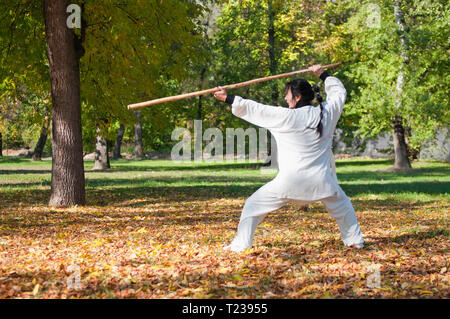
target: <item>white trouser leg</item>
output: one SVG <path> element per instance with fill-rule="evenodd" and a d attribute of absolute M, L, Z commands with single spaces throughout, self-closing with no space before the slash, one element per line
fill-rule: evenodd
<path fill-rule="evenodd" d="M 362 244 L 364 243 L 364 239 L 361 232 L 356 216 L 355 211 L 350 200 L 339 186 L 339 190 L 337 196 L 329 197 L 321 200 L 324 204 L 328 212 L 333 216 L 337 223 L 339 227 L 341 235 L 344 245 L 348 246 Z"/>
<path fill-rule="evenodd" d="M 237 233 L 231 244 L 223 248 L 226 250 L 230 250 L 235 252 L 239 252 L 251 247 L 253 240 L 255 231 L 258 224 L 261 223 L 267 214 L 282 207 L 285 203 L 289 201 L 288 199 L 279 199 L 271 189 L 272 187 L 270 182 L 259 189 L 251 196 L 245 202 L 238 227 Z"/>
<path fill-rule="evenodd" d="M 253 240 L 255 231 L 258 224 L 261 223 L 265 216 L 266 215 L 254 217 L 249 217 L 245 219 L 239 223 L 237 233 L 231 244 L 223 248 L 226 250 L 230 250 L 235 252 L 239 252 L 251 247 Z"/>

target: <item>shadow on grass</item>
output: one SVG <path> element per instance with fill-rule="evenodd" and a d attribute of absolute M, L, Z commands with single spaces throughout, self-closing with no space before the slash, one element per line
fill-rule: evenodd
<path fill-rule="evenodd" d="M 135 203 L 130 203 L 125 198 L 121 205 L 116 205 L 110 209 L 102 209 L 93 212 L 80 209 L 75 213 L 71 211 L 60 211 L 56 213 L 51 211 L 29 212 L 19 216 L 8 214 L 8 208 L 5 212 L 0 211 L 0 225 L 8 226 L 10 234 L 19 233 L 18 229 L 34 229 L 39 232 L 47 232 L 49 228 L 55 227 L 54 231 L 59 232 L 61 228 L 72 225 L 87 226 L 99 226 L 103 228 L 122 229 L 128 226 L 138 229 L 145 226 L 157 227 L 165 225 L 200 225 L 208 227 L 215 225 L 221 225 L 233 219 L 238 223 L 244 200 L 223 203 L 216 206 L 208 202 L 210 198 L 207 193 L 190 194 L 182 194 L 184 200 L 180 200 L 179 194 L 170 193 L 163 197 L 159 196 L 160 188 L 154 197 Z M 269 214 L 270 222 L 288 227 L 295 219 L 312 219 L 316 221 L 313 231 L 323 230 L 329 227 L 330 223 L 334 225 L 334 221 L 326 211 L 324 205 L 320 204 L 312 210 L 304 212 L 300 205 L 290 204 Z M 370 209 L 388 213 L 391 218 L 393 213 L 400 213 L 399 218 L 409 216 L 409 212 L 422 207 L 429 202 L 407 202 L 391 200 L 355 200 L 353 203 L 357 211 Z M 445 219 L 421 219 L 415 215 L 414 217 L 421 226 L 432 226 L 438 224 L 445 223 Z M 108 195 L 102 192 L 89 193 L 89 204 L 102 205 L 98 198 Z M 384 216 L 379 214 L 375 216 L 364 215 L 365 223 L 377 223 L 376 218 L 380 218 Z M 143 207 L 154 208 L 151 210 L 125 210 L 120 207 L 138 208 Z M 22 211 L 24 206 L 19 203 L 11 203 L 12 208 L 19 207 Z M 197 201 L 195 206 L 188 202 Z M 4 230 L 0 234 L 5 234 Z"/>
<path fill-rule="evenodd" d="M 22 156 L 0 156 L 0 164 L 5 163 L 26 163 L 31 162 L 31 158 L 30 157 Z"/>
<path fill-rule="evenodd" d="M 140 207 L 153 204 L 153 199 L 148 202 L 147 198 L 154 198 L 165 202 L 172 201 L 177 202 L 185 200 L 207 200 L 221 198 L 245 198 L 249 196 L 273 177 L 265 174 L 258 176 L 239 176 L 231 175 L 217 176 L 205 171 L 203 175 L 189 176 L 159 176 L 144 178 L 131 177 L 127 178 L 116 178 L 112 175 L 98 176 L 93 172 L 86 176 L 86 191 L 89 205 L 110 205 Z M 339 173 L 338 177 L 342 188 L 351 198 L 363 194 L 384 194 L 413 193 L 431 195 L 446 194 L 450 192 L 450 181 L 414 181 L 418 176 L 440 178 L 448 176 L 449 170 L 446 165 L 433 168 L 419 168 L 407 173 L 377 172 L 360 171 Z M 27 182 L 22 180 L 9 183 L 7 179 L 0 187 L 0 197 L 4 203 L 8 203 L 12 205 L 17 201 L 46 204 L 47 198 L 41 203 L 42 198 L 49 197 L 49 189 L 39 190 L 31 187 L 50 186 L 50 180 Z M 121 166 L 109 171 L 99 171 L 99 173 L 108 173 L 149 170 L 169 170 L 174 171 L 210 169 L 219 171 L 230 169 L 246 169 L 250 167 L 260 167 L 257 163 L 221 163 L 208 165 L 190 166 L 175 165 L 171 166 Z M 20 169 L 18 170 L 0 170 L 0 174 L 50 174 L 50 170 L 40 169 L 32 170 Z M 384 162 L 383 161 L 349 161 L 344 164 L 353 162 L 369 164 Z M 18 188 L 2 192 L 2 189 L 8 189 L 8 186 Z M 135 204 L 129 201 L 144 199 Z M 16 160 L 23 163 L 23 158 Z M 411 176 L 411 182 L 406 178 Z"/>
<path fill-rule="evenodd" d="M 357 196 L 363 194 L 388 194 L 415 193 L 420 194 L 433 195 L 446 194 L 450 192 L 450 182 L 438 181 L 432 181 L 428 182 L 421 182 L 399 183 L 387 183 L 379 184 L 367 183 L 361 184 L 361 183 L 353 185 L 351 184 L 341 185 L 342 188 L 346 193 L 349 197 Z"/>
<path fill-rule="evenodd" d="M 223 163 L 213 164 L 215 163 L 207 164 L 201 163 L 197 164 L 193 163 L 166 165 L 158 165 L 149 161 L 149 165 L 144 166 L 136 165 L 115 165 L 113 164 L 111 169 L 103 170 L 92 170 L 93 163 L 87 163 L 88 166 L 85 165 L 85 173 L 104 173 L 113 174 L 119 172 L 130 172 L 137 171 L 135 172 L 148 171 L 170 171 L 215 170 L 253 169 L 260 169 L 262 163 Z M 8 169 L 0 169 L 0 175 L 15 174 L 40 174 L 51 173 L 51 166 L 47 169 L 39 168 L 34 168 L 31 165 L 29 169 L 24 169 L 22 166 L 19 170 L 14 168 Z M 21 160 L 9 160 L 1 162 L 0 163 L 16 163 L 20 164 L 25 163 L 29 163 L 29 161 Z"/>
<path fill-rule="evenodd" d="M 379 182 L 381 180 L 395 180 L 399 178 L 403 178 L 408 177 L 414 178 L 423 176 L 426 177 L 444 177 L 449 176 L 450 172 L 450 165 L 449 168 L 442 167 L 430 168 L 417 168 L 411 171 L 405 172 L 388 172 L 384 170 L 372 171 L 365 171 L 343 172 L 337 172 L 338 180 L 341 182 L 358 180 Z"/>
<path fill-rule="evenodd" d="M 86 190 L 88 205 L 104 205 L 141 207 L 153 203 L 146 201 L 149 197 L 157 199 L 162 202 L 176 202 L 183 201 L 208 200 L 222 198 L 247 198 L 267 182 L 259 179 L 250 183 L 246 177 L 229 179 L 225 176 L 211 178 L 207 182 L 222 183 L 226 185 L 170 185 L 184 182 L 184 178 L 161 179 L 152 181 L 168 184 L 167 186 L 142 186 L 149 181 L 121 179 L 94 181 L 88 181 Z M 446 194 L 450 192 L 450 182 L 431 182 L 391 183 L 376 184 L 370 183 L 346 184 L 340 185 L 349 197 L 355 197 L 362 194 L 389 194 L 414 193 L 428 195 Z M 45 196 L 50 197 L 50 190 L 26 189 L 31 186 L 49 186 L 50 182 L 45 182 L 9 184 L 12 186 L 23 186 L 23 189 L 6 192 L 0 191 L 0 196 L 5 204 L 9 202 L 13 204 L 19 200 L 34 204 Z M 194 184 L 205 182 L 201 177 L 189 180 Z M 136 203 L 129 203 L 130 201 L 145 199 Z M 239 181 L 245 181 L 246 185 L 239 185 Z"/>
<path fill-rule="evenodd" d="M 249 185 L 238 185 L 234 184 L 226 185 L 218 185 L 210 186 L 206 185 L 166 186 L 165 187 L 157 186 L 141 187 L 137 185 L 122 188 L 114 190 L 98 190 L 94 189 L 90 191 L 96 193 L 95 197 L 101 199 L 104 193 L 106 195 L 112 191 L 118 192 L 117 197 L 108 195 L 108 198 L 100 202 L 113 204 L 125 198 L 132 199 L 141 199 L 147 197 L 166 197 L 165 201 L 176 201 L 189 199 L 194 200 L 206 200 L 220 198 L 225 198 L 248 197 L 266 183 L 264 182 L 254 182 Z M 343 185 L 342 187 L 348 196 L 352 197 L 364 194 L 384 194 L 389 193 L 393 194 L 406 193 L 414 193 L 432 195 L 447 194 L 450 190 L 450 182 L 413 182 L 411 183 L 396 183 L 374 184 Z M 225 183 L 227 180 L 225 176 L 224 179 L 215 179 L 216 182 L 221 181 Z M 145 201 L 133 205 L 141 206 L 145 205 Z M 116 182 L 111 185 L 117 185 Z M 176 178 L 173 182 L 177 182 Z"/>
<path fill-rule="evenodd" d="M 391 165 L 395 162 L 394 161 L 390 159 L 385 159 L 381 160 L 350 160 L 340 161 L 336 160 L 336 167 L 353 166 L 358 166 L 377 165 Z"/>
<path fill-rule="evenodd" d="M 4 170 L 0 170 L 0 175 L 4 175 L 21 174 L 50 174 L 51 172 L 51 168 L 47 169 L 18 169 Z"/>
<path fill-rule="evenodd" d="M 110 173 L 128 171 L 174 171 L 197 170 L 222 170 L 245 169 L 259 169 L 262 164 L 260 163 L 221 163 L 215 164 L 213 163 L 209 164 L 201 163 L 197 164 L 193 163 L 185 163 L 187 164 L 161 165 L 155 166 L 151 165 L 147 166 L 123 165 L 113 165 L 111 169 L 103 171 L 101 172 Z"/>

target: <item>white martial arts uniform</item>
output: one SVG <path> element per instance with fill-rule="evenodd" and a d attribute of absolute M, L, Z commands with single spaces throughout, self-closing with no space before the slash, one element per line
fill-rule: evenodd
<path fill-rule="evenodd" d="M 295 202 L 303 205 L 315 201 L 320 201 L 325 204 L 327 210 L 335 219 L 339 227 L 343 243 L 348 246 L 355 245 L 361 247 L 364 242 L 357 220 L 354 209 L 349 199 L 338 184 L 334 164 L 334 157 L 331 150 L 334 130 L 342 112 L 346 96 L 346 91 L 341 81 L 335 77 L 327 76 L 325 82 L 326 100 L 323 104 L 323 132 L 320 138 L 316 129 L 320 120 L 320 108 L 309 105 L 294 109 L 264 105 L 235 95 L 232 105 L 232 113 L 237 116 L 255 125 L 268 129 L 275 138 L 278 149 L 279 172 L 274 179 L 260 188 L 246 200 L 241 216 L 236 236 L 230 245 L 224 248 L 233 251 L 241 251 L 251 247 L 256 226 L 261 222 L 268 213 L 278 209 L 288 202 Z"/>

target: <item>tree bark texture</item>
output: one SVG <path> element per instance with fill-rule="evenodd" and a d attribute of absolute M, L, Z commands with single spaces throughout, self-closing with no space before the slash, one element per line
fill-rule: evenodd
<path fill-rule="evenodd" d="M 278 61 L 276 57 L 275 50 L 275 12 L 273 8 L 273 1 L 271 0 L 268 3 L 268 8 L 267 12 L 269 24 L 268 25 L 268 42 L 269 64 L 269 70 L 271 75 L 276 75 L 278 68 Z M 269 133 L 269 148 L 270 162 L 263 164 L 272 168 L 278 169 L 278 157 L 277 146 L 275 140 L 269 130 L 268 135 Z M 277 105 L 279 96 L 278 88 L 276 82 L 273 82 L 272 86 L 271 101 L 272 105 Z"/>
<path fill-rule="evenodd" d="M 394 130 L 393 138 L 394 142 L 395 160 L 394 164 L 392 168 L 395 169 L 411 169 L 411 165 L 408 156 L 408 150 L 405 139 L 405 131 L 404 127 L 402 123 L 402 119 L 400 116 L 396 116 L 393 123 L 393 132 Z"/>
<path fill-rule="evenodd" d="M 268 26 L 268 42 L 269 64 L 269 70 L 271 75 L 277 74 L 278 66 L 278 61 L 275 52 L 276 51 L 275 46 L 275 17 L 276 13 L 273 8 L 273 4 L 271 0 L 268 3 L 268 11 L 267 11 L 269 23 Z M 278 88 L 275 81 L 272 85 L 272 91 L 271 95 L 272 101 L 272 105 L 278 105 L 278 99 L 279 95 Z"/>
<path fill-rule="evenodd" d="M 394 14 L 397 25 L 400 38 L 400 42 L 402 65 L 397 77 L 396 94 L 396 109 L 400 112 L 403 104 L 402 99 L 404 92 L 404 86 L 406 66 L 409 62 L 408 53 L 409 48 L 407 34 L 408 30 L 405 22 L 403 13 L 401 10 L 400 0 L 396 0 L 394 4 Z M 411 165 L 408 156 L 408 149 L 405 138 L 405 130 L 403 124 L 403 118 L 399 115 L 395 115 L 393 122 L 393 135 L 394 141 L 395 161 L 392 168 L 395 169 L 411 169 Z"/>
<path fill-rule="evenodd" d="M 109 169 L 110 167 L 110 163 L 109 158 L 107 141 L 100 135 L 100 131 L 101 130 L 97 129 L 97 136 L 95 150 L 95 158 L 93 170 L 102 170 Z"/>
<path fill-rule="evenodd" d="M 37 143 L 36 142 L 35 148 L 33 152 L 32 159 L 34 161 L 40 161 L 42 157 L 43 151 L 47 140 L 50 123 L 50 118 L 48 113 L 49 113 L 48 109 L 47 109 L 44 115 L 44 117 L 40 136 Z"/>
<path fill-rule="evenodd" d="M 67 15 L 65 11 L 70 2 L 66 0 L 44 0 L 44 12 L 47 49 L 50 71 L 52 102 L 52 170 L 50 206 L 60 207 L 85 204 L 85 180 L 82 149 L 81 112 L 79 63 L 75 48 L 73 31 L 66 26 Z"/>
<path fill-rule="evenodd" d="M 121 146 L 125 130 L 124 126 L 125 125 L 121 124 L 120 125 L 117 135 L 114 147 L 113 155 L 113 159 L 117 159 L 122 157 L 121 154 Z"/>
<path fill-rule="evenodd" d="M 135 127 L 135 158 L 142 159 L 144 158 L 143 148 L 142 133 L 141 113 L 140 110 L 136 110 L 138 111 L 135 111 L 136 118 Z"/>
<path fill-rule="evenodd" d="M 202 120 L 202 100 L 203 96 L 199 96 L 198 100 L 197 109 L 197 115 L 196 119 L 198 120 Z M 200 81 L 202 87 L 205 77 L 206 72 L 206 68 L 202 68 L 200 75 Z"/>

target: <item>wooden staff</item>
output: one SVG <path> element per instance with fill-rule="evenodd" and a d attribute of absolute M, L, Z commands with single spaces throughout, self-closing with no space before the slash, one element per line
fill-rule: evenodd
<path fill-rule="evenodd" d="M 161 98 L 139 103 L 133 104 L 128 105 L 128 109 L 142 108 L 147 106 L 161 103 L 174 101 L 182 99 L 194 97 L 207 94 L 212 94 L 219 90 L 217 87 L 210 89 L 188 93 L 179 95 Z M 271 76 L 260 78 L 255 79 L 244 82 L 222 86 L 222 88 L 226 90 L 231 89 L 242 87 L 258 83 L 281 78 L 288 77 L 308 72 L 308 69 L 300 70 Z M 339 62 L 332 64 L 323 66 L 324 69 L 328 68 L 332 68 L 340 65 L 343 63 Z"/>

